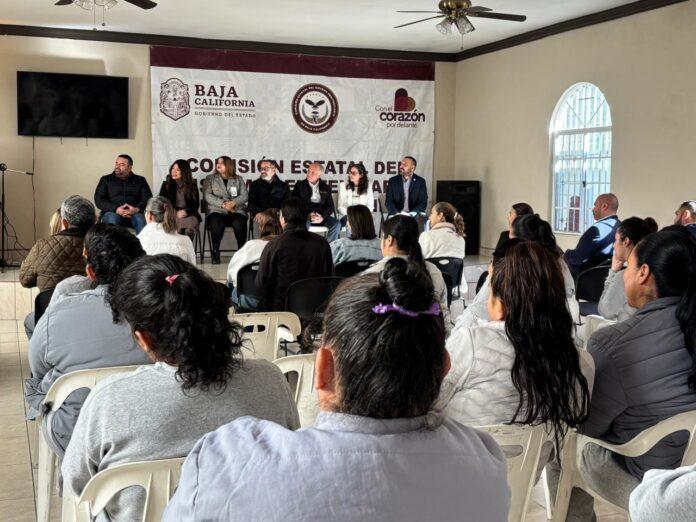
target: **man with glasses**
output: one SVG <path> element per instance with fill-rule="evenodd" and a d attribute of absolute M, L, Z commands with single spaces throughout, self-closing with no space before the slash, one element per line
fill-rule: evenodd
<path fill-rule="evenodd" d="M 289 194 L 289 190 L 287 184 L 278 177 L 276 164 L 274 160 L 264 159 L 259 161 L 257 165 L 261 176 L 255 180 L 249 185 L 248 208 L 251 217 L 256 224 L 260 218 L 259 213 L 265 210 L 272 208 L 279 211 L 282 204 L 287 198 Z"/>

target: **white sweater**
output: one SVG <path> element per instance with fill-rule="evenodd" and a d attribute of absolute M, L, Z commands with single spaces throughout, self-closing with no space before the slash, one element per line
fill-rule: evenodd
<path fill-rule="evenodd" d="M 339 184 L 338 203 L 337 210 L 339 218 L 347 215 L 347 207 L 360 204 L 367 206 L 372 213 L 374 202 L 374 198 L 373 191 L 369 183 L 365 194 L 359 195 L 356 190 L 347 190 L 345 181 Z"/>
<path fill-rule="evenodd" d="M 239 271 L 245 266 L 259 262 L 263 251 L 271 238 L 264 239 L 253 239 L 246 242 L 243 247 L 236 252 L 230 260 L 227 272 L 227 281 L 236 287 L 237 285 L 237 276 Z"/>
<path fill-rule="evenodd" d="M 450 223 L 439 223 L 427 231 L 420 233 L 419 241 L 423 254 L 423 258 L 444 257 L 465 258 L 465 239 L 457 233 L 454 225 Z"/>
<path fill-rule="evenodd" d="M 170 254 L 178 257 L 196 266 L 196 254 L 192 242 L 188 236 L 175 233 L 166 233 L 161 223 L 151 222 L 146 225 L 137 237 L 139 238 L 141 244 L 147 255 Z"/>

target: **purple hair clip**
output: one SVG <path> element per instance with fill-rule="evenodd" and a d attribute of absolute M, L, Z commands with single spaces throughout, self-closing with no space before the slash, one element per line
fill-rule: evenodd
<path fill-rule="evenodd" d="M 417 312 L 412 311 L 402 307 L 394 303 L 390 304 L 381 304 L 375 305 L 372 309 L 373 312 L 380 315 L 393 311 L 408 317 L 416 317 L 419 315 L 432 315 L 436 316 L 441 314 L 441 308 L 438 302 L 433 302 L 428 310 Z"/>

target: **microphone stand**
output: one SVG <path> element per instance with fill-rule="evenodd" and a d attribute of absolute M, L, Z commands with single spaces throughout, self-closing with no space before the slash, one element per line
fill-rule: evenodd
<path fill-rule="evenodd" d="M 5 172 L 8 172 L 33 176 L 32 172 L 21 171 L 10 169 L 8 169 L 6 164 L 0 162 L 0 219 L 1 223 L 0 252 L 0 272 L 4 273 L 6 268 L 10 266 L 6 258 L 6 248 L 5 244 L 6 226 L 6 215 L 5 184 Z"/>

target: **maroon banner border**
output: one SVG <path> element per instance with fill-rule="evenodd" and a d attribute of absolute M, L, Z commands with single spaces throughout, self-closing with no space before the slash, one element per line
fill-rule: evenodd
<path fill-rule="evenodd" d="M 435 63 L 430 61 L 396 60 L 317 56 L 292 54 L 240 51 L 161 46 L 150 46 L 150 66 L 266 73 L 312 75 L 335 77 L 362 78 L 394 80 L 411 80 L 434 81 L 435 73 Z"/>

